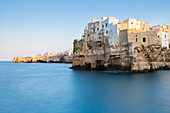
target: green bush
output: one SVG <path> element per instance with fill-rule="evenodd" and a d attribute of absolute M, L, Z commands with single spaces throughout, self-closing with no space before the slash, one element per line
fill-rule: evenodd
<path fill-rule="evenodd" d="M 161 51 L 165 51 L 167 48 L 168 47 L 165 47 L 161 48 Z"/>
<path fill-rule="evenodd" d="M 142 44 L 141 45 L 141 46 L 144 50 L 144 45 Z"/>

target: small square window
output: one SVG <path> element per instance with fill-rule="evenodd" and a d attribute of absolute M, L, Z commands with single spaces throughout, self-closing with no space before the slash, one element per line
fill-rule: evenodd
<path fill-rule="evenodd" d="M 99 30 L 99 28 L 96 29 Z"/>
<path fill-rule="evenodd" d="M 133 22 L 130 23 L 133 24 Z"/>
<path fill-rule="evenodd" d="M 144 42 L 146 42 L 146 38 L 144 36 L 143 41 Z"/>

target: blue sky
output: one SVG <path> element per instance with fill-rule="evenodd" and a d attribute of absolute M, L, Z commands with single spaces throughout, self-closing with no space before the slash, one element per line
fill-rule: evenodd
<path fill-rule="evenodd" d="M 51 52 L 67 50 L 72 48 L 72 43 L 75 38 L 80 38 L 87 23 L 91 21 L 91 19 L 99 19 L 103 16 L 117 17 L 120 22 L 128 18 L 136 18 L 146 22 L 150 21 L 151 25 L 166 24 L 170 24 L 170 0 L 116 0 L 54 0 L 0 0 L 0 60 L 12 60 L 16 56 L 34 56 L 38 53 L 45 52 Z"/>

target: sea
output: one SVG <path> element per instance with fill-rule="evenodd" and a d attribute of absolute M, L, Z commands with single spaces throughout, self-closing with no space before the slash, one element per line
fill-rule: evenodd
<path fill-rule="evenodd" d="M 71 64 L 57 63 L 13 63 L 10 61 L 1 61 L 0 64 L 0 113 L 170 113 L 170 71 L 164 70 L 154 72 L 144 73 L 138 73 L 134 74 L 130 73 L 123 73 L 104 71 L 87 71 L 73 70 L 68 68 L 71 67 Z"/>

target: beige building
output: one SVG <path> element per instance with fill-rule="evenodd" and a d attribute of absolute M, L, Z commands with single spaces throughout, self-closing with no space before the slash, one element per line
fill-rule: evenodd
<path fill-rule="evenodd" d="M 132 30 L 135 32 L 141 32 L 149 30 L 150 26 L 150 22 L 146 23 L 142 21 L 138 21 L 137 19 L 133 18 L 134 19 L 130 18 L 128 19 L 123 22 L 118 23 L 117 26 L 117 43 L 120 44 L 119 41 L 120 43 L 119 38 L 119 32 L 122 30 L 127 30 L 125 29 Z"/>
<path fill-rule="evenodd" d="M 127 29 L 139 30 L 144 31 L 149 30 L 150 26 L 150 25 L 149 21 L 148 23 L 146 23 L 142 21 L 138 21 L 138 20 L 134 18 L 130 18 L 124 21 L 125 22 L 127 23 Z"/>
<path fill-rule="evenodd" d="M 169 48 L 168 44 L 168 40 L 166 39 L 167 35 L 167 33 L 165 37 L 164 38 L 165 33 L 164 32 L 160 32 L 152 30 L 148 30 L 144 32 L 141 32 L 136 30 L 126 29 L 128 30 L 124 30 L 120 31 L 120 39 L 119 41 L 120 45 L 128 45 L 128 43 L 132 43 L 133 47 L 139 46 L 138 47 L 143 45 L 143 47 L 147 47 L 153 45 L 162 45 L 160 46 Z"/>
<path fill-rule="evenodd" d="M 162 46 L 163 47 L 167 47 L 169 50 L 169 45 L 170 37 L 168 35 L 170 32 L 170 25 L 161 25 L 155 26 L 151 28 L 149 22 L 147 23 L 142 22 L 144 21 L 137 21 L 137 19 L 128 19 L 124 21 L 123 26 L 125 28 L 125 23 L 127 23 L 127 29 L 123 29 L 119 28 L 120 29 L 119 36 L 119 44 L 121 45 L 125 45 L 131 42 L 136 45 L 141 45 L 148 46 L 154 44 L 158 44 Z M 169 38 L 169 42 L 168 40 Z"/>

